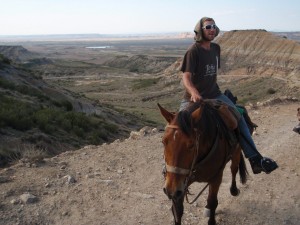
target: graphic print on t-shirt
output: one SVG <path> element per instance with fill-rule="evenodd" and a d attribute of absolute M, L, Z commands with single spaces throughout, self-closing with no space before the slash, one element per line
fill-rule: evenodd
<path fill-rule="evenodd" d="M 212 76 L 216 75 L 216 66 L 213 64 L 208 65 L 204 66 L 206 67 L 205 75 L 203 76 Z"/>
<path fill-rule="evenodd" d="M 212 76 L 216 75 L 217 71 L 217 69 L 216 65 L 218 65 L 218 57 L 216 57 L 216 59 L 217 63 L 215 64 L 209 64 L 205 66 L 205 75 L 203 76 Z"/>

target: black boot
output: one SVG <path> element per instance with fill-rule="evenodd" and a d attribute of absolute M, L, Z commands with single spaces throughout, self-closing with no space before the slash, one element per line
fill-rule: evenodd
<path fill-rule="evenodd" d="M 260 155 L 256 155 L 256 156 L 249 158 L 250 164 L 252 168 L 254 174 L 258 174 L 259 173 L 264 172 L 267 174 L 271 173 L 274 170 L 278 168 L 278 167 L 277 163 L 273 160 L 269 158 L 265 157 L 263 157 Z"/>
<path fill-rule="evenodd" d="M 299 134 L 300 134 L 300 124 L 296 126 L 293 128 L 293 131 Z"/>

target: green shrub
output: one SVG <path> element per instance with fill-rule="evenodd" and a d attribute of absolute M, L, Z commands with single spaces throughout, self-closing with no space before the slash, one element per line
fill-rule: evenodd
<path fill-rule="evenodd" d="M 13 83 L 1 77 L 0 78 L 0 87 L 4 88 L 5 89 L 14 90 L 16 87 L 17 86 Z"/>
<path fill-rule="evenodd" d="M 67 100 L 55 101 L 57 100 L 52 100 L 51 103 L 58 107 L 62 107 L 63 108 L 67 111 L 71 111 L 73 110 L 73 106 L 71 102 Z"/>
<path fill-rule="evenodd" d="M 269 88 L 267 91 L 268 94 L 275 94 L 276 92 L 277 91 L 273 88 Z"/>
<path fill-rule="evenodd" d="M 70 132 L 72 128 L 71 121 L 67 120 L 62 120 L 61 119 L 60 124 L 63 130 L 68 131 L 66 132 Z"/>
<path fill-rule="evenodd" d="M 30 96 L 39 98 L 41 100 L 48 100 L 49 98 L 49 97 L 45 95 L 39 90 L 35 88 L 25 85 L 17 85 L 10 81 L 6 79 L 0 77 L 0 87 L 10 90 L 19 92 L 19 93 Z"/>
<path fill-rule="evenodd" d="M 0 100 L 0 126 L 3 127 L 8 126 L 14 128 L 14 129 L 23 131 L 25 130 L 29 130 L 33 124 L 32 117 L 34 113 L 34 109 L 28 105 L 28 104 L 4 97 L 3 96 Z"/>
<path fill-rule="evenodd" d="M 129 70 L 129 72 L 131 72 L 135 73 L 139 72 L 139 68 L 137 67 L 131 67 Z"/>
<path fill-rule="evenodd" d="M 84 138 L 85 137 L 85 133 L 83 129 L 81 127 L 75 126 L 74 128 L 73 126 L 72 132 L 77 136 L 81 138 Z"/>
<path fill-rule="evenodd" d="M 20 158 L 21 155 L 19 150 L 15 147 L 17 146 L 11 147 L 13 146 L 6 146 L 2 144 L 0 147 L 0 159 L 2 162 L 0 164 L 0 166 L 2 166 L 1 164 L 4 164 L 8 162 L 11 162 L 16 160 Z M 3 163 L 4 161 L 5 163 Z"/>
<path fill-rule="evenodd" d="M 104 129 L 105 129 L 111 133 L 116 133 L 118 129 L 118 126 L 114 124 L 110 123 L 107 123 L 103 125 Z"/>
<path fill-rule="evenodd" d="M 34 116 L 34 120 L 38 128 L 39 127 L 41 130 L 46 131 L 46 130 L 50 131 L 49 126 L 47 129 L 47 125 L 51 123 L 54 120 L 55 116 L 55 111 L 52 109 L 46 108 L 37 111 Z"/>
<path fill-rule="evenodd" d="M 36 97 L 38 97 L 40 99 L 49 99 L 49 97 L 44 95 L 41 91 L 35 88 L 25 85 L 17 85 L 15 86 L 16 91 L 17 91 L 25 95 Z"/>
<path fill-rule="evenodd" d="M 10 65 L 12 62 L 12 60 L 11 60 L 3 55 L 4 54 L 0 54 L 0 60 L 4 63 Z"/>
<path fill-rule="evenodd" d="M 97 145 L 98 145 L 104 141 L 107 141 L 108 139 L 107 135 L 108 135 L 106 131 L 99 129 L 101 130 L 96 130 L 92 132 L 88 139 L 92 143 L 90 144 Z"/>
<path fill-rule="evenodd" d="M 72 111 L 73 110 L 73 106 L 71 102 L 67 100 L 62 100 L 62 102 L 61 103 L 64 108 L 68 111 Z"/>

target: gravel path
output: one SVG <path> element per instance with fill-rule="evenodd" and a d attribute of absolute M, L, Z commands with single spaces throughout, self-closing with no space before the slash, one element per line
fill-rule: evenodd
<path fill-rule="evenodd" d="M 140 224 L 149 225 L 172 224 L 173 219 L 170 209 L 171 203 L 163 193 L 162 189 L 164 181 L 161 172 L 163 161 L 163 147 L 161 143 L 162 133 L 157 133 L 139 136 L 138 133 L 128 140 L 116 141 L 112 144 L 99 146 L 89 146 L 73 152 L 67 152 L 47 160 L 41 164 L 33 164 L 21 162 L 9 168 L 0 170 L 0 225 L 48 224 L 81 225 L 131 225 Z M 252 120 L 259 126 L 254 135 L 255 142 L 263 155 L 271 157 L 277 161 L 280 168 L 268 175 L 264 174 L 255 175 L 251 173 L 247 184 L 243 186 L 238 182 L 241 193 L 238 197 L 232 197 L 229 192 L 230 180 L 229 164 L 225 169 L 223 182 L 219 194 L 219 204 L 216 217 L 218 224 L 228 225 L 232 224 L 255 225 L 299 224 L 300 218 L 300 182 L 299 177 L 300 169 L 299 165 L 300 135 L 292 131 L 293 127 L 298 124 L 296 113 L 299 103 L 286 103 L 249 110 Z M 183 224 L 207 224 L 202 212 L 206 201 L 207 191 L 192 205 L 185 204 Z M 192 184 L 191 192 L 195 193 L 205 184 Z M 25 199 L 20 197 L 23 193 L 30 193 L 34 197 Z M 250 167 L 247 161 L 248 171 Z"/>

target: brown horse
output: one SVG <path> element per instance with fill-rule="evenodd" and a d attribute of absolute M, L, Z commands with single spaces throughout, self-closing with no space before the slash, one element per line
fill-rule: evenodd
<path fill-rule="evenodd" d="M 233 196 L 239 195 L 239 190 L 236 185 L 236 175 L 239 170 L 241 182 L 245 184 L 248 174 L 240 146 L 239 148 L 237 134 L 233 131 L 228 129 L 215 107 L 207 100 L 187 108 L 187 110 L 176 113 L 169 112 L 158 104 L 161 113 L 168 123 L 163 137 L 164 151 L 164 155 L 166 167 L 165 178 L 165 185 L 163 189 L 168 198 L 172 200 L 172 209 L 175 225 L 180 225 L 184 207 L 183 206 L 184 196 L 188 194 L 188 187 L 194 182 L 203 182 L 207 183 L 209 187 L 209 191 L 206 208 L 209 212 L 209 217 L 208 224 L 212 225 L 216 224 L 215 217 L 215 213 L 218 203 L 217 196 L 222 179 L 224 167 L 229 160 L 231 160 L 231 165 L 232 181 L 230 191 Z"/>

